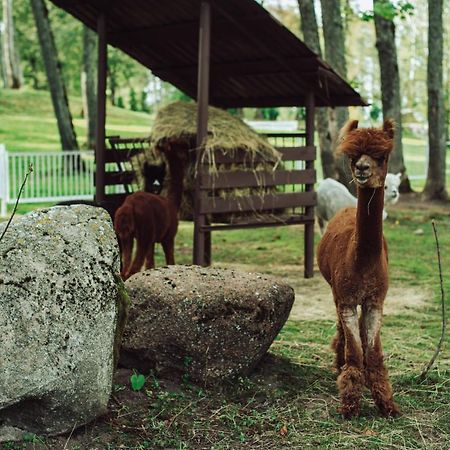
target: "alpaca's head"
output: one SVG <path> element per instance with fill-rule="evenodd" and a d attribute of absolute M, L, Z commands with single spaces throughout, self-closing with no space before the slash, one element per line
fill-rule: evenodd
<path fill-rule="evenodd" d="M 385 191 L 384 200 L 386 205 L 393 205 L 398 202 L 399 196 L 399 187 L 401 183 L 401 179 L 402 173 L 392 174 L 394 173 L 388 173 L 385 180 Z"/>
<path fill-rule="evenodd" d="M 114 228 L 116 233 L 120 240 L 125 240 L 133 235 L 135 229 L 133 208 L 130 205 L 124 204 L 116 211 L 114 218 Z"/>
<path fill-rule="evenodd" d="M 339 138 L 339 145 L 337 151 L 348 156 L 353 177 L 357 184 L 362 188 L 378 188 L 383 186 L 386 178 L 389 155 L 393 149 L 394 143 L 394 130 L 395 126 L 393 120 L 386 120 L 381 128 L 358 128 L 358 120 L 351 120 L 345 124 L 340 133 Z"/>

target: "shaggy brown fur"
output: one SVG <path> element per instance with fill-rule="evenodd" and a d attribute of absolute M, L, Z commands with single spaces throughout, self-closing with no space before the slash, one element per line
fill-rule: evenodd
<path fill-rule="evenodd" d="M 115 213 L 114 226 L 118 238 L 122 256 L 122 263 L 121 276 L 125 280 L 140 270 L 145 261 L 145 268 L 154 268 L 154 249 L 155 243 L 161 243 L 163 248 L 167 265 L 175 264 L 174 253 L 174 242 L 178 227 L 178 210 L 181 202 L 183 187 L 183 180 L 186 155 L 186 150 L 174 148 L 168 146 L 165 152 L 168 161 L 171 177 L 167 199 L 148 192 L 136 192 L 128 196 L 122 205 Z M 137 243 L 136 253 L 131 263 L 134 239 Z"/>
<path fill-rule="evenodd" d="M 331 221 L 318 247 L 318 262 L 321 273 L 331 286 L 338 316 L 337 334 L 333 342 L 333 347 L 336 353 L 336 367 L 339 373 L 337 383 L 340 393 L 342 405 L 341 411 L 344 417 L 349 418 L 358 414 L 361 395 L 364 383 L 370 388 L 374 402 L 384 416 L 397 416 L 399 411 L 393 400 L 392 390 L 384 364 L 380 335 L 384 301 L 388 287 L 388 257 L 386 243 L 382 233 L 383 219 L 384 182 L 386 175 L 389 155 L 393 148 L 394 122 L 386 120 L 382 129 L 357 129 L 358 121 L 349 121 L 341 131 L 341 140 L 338 150 L 349 157 L 353 177 L 357 185 L 358 201 L 357 208 L 347 208 L 338 213 Z M 361 314 L 358 319 L 357 306 L 361 305 Z"/>

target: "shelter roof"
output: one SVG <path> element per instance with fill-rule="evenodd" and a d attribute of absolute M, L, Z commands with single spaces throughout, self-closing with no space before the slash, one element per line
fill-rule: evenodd
<path fill-rule="evenodd" d="M 300 40 L 254 0 L 211 0 L 212 15 L 210 87 L 210 104 L 224 108 L 251 106 L 257 107 L 272 106 L 300 106 L 305 104 L 306 95 L 314 92 L 317 106 L 334 106 L 367 105 L 358 93 L 325 62 L 321 59 Z M 177 87 L 193 98 L 197 96 L 197 69 L 198 55 L 200 0 L 52 0 L 53 3 L 67 11 L 91 28 L 96 29 L 98 16 L 105 10 L 107 19 L 107 40 L 109 44 L 122 50 L 151 70 L 155 75 Z"/>

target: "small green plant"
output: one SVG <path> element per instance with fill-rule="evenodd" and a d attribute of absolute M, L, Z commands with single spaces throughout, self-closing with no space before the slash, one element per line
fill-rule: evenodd
<path fill-rule="evenodd" d="M 134 372 L 132 376 L 130 378 L 131 387 L 133 391 L 140 391 L 143 387 L 145 385 L 146 379 L 144 375 Z"/>
<path fill-rule="evenodd" d="M 182 382 L 185 387 L 190 387 L 190 383 L 189 383 L 191 378 L 189 372 L 189 367 L 191 364 L 193 360 L 192 357 L 186 356 L 183 359 L 184 373 L 182 376 Z"/>

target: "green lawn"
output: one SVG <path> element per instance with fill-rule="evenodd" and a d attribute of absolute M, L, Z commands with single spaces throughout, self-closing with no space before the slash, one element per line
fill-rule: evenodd
<path fill-rule="evenodd" d="M 396 289 L 398 302 L 406 305 L 394 314 L 386 314 L 382 331 L 384 352 L 395 394 L 403 415 L 395 420 L 380 418 L 367 391 L 364 395 L 360 417 L 347 421 L 340 417 L 330 341 L 335 332 L 334 320 L 315 311 L 314 304 L 308 307 L 313 319 L 290 318 L 265 358 L 251 376 L 208 389 L 197 387 L 188 382 L 178 385 L 150 376 L 143 390 L 134 395 L 133 404 L 121 403 L 121 395 L 131 389 L 127 381 L 115 384 L 112 402 L 116 408 L 102 419 L 62 438 L 50 438 L 28 435 L 24 442 L 0 444 L 3 449 L 184 449 L 274 449 L 450 449 L 450 357 L 448 336 L 436 364 L 425 381 L 419 381 L 418 376 L 436 348 L 441 326 L 439 281 L 431 219 L 436 219 L 439 232 L 445 290 L 449 306 L 450 280 L 450 217 L 448 209 L 428 207 L 416 210 L 401 205 L 390 209 L 385 228 L 389 249 L 391 290 Z M 321 277 L 317 271 L 313 280 L 303 280 L 302 275 L 303 228 L 296 226 L 242 231 L 213 232 L 213 262 L 215 266 L 232 267 L 275 275 L 294 286 L 297 294 L 314 296 Z M 56 128 L 48 95 L 44 92 L 18 92 L 0 90 L 0 142 L 4 142 L 9 150 L 53 150 L 59 147 Z M 112 108 L 108 120 L 108 133 L 128 135 L 149 133 L 151 116 Z M 410 175 L 423 171 L 425 141 L 405 137 L 405 158 Z M 176 240 L 176 259 L 179 264 L 190 264 L 192 260 L 192 223 L 182 222 Z M 71 99 L 79 136 L 85 132 L 79 115 L 81 103 Z M 24 213 L 41 205 L 20 205 L 18 213 Z M 161 249 L 157 246 L 157 266 L 164 264 Z M 422 303 L 416 304 L 414 293 L 424 293 Z"/>
<path fill-rule="evenodd" d="M 450 290 L 449 254 L 444 249 L 450 248 L 450 216 L 443 210 L 415 211 L 405 207 L 391 208 L 384 227 L 389 246 L 391 289 L 428 293 L 423 304 L 415 306 L 414 299 L 403 299 L 408 307 L 393 314 L 385 314 L 382 336 L 385 357 L 397 401 L 404 415 L 397 419 L 383 419 L 377 413 L 367 390 L 364 395 L 360 417 L 347 421 L 340 417 L 330 341 L 335 332 L 334 319 L 317 317 L 312 320 L 289 319 L 264 360 L 251 376 L 209 389 L 200 388 L 187 382 L 179 386 L 154 376 L 148 378 L 144 390 L 133 395 L 134 403 L 121 403 L 122 396 L 131 389 L 127 380 L 117 383 L 114 388 L 115 408 L 105 419 L 74 433 L 71 438 L 71 449 L 249 449 L 406 449 L 450 449 L 450 358 L 448 340 L 435 365 L 424 382 L 419 381 L 418 376 L 434 350 L 440 334 L 440 299 L 435 246 L 431 225 L 432 217 L 436 220 L 439 233 L 447 301 Z M 297 293 L 314 288 L 321 279 L 317 271 L 313 280 L 305 280 L 301 277 L 303 233 L 301 226 L 246 231 L 240 230 L 213 233 L 213 265 L 274 274 L 287 281 L 291 276 Z M 182 222 L 176 241 L 177 263 L 191 263 L 192 223 Z M 67 440 L 66 436 L 59 438 L 28 437 L 28 443 L 4 444 L 4 449 L 56 449 L 64 447 Z M 157 265 L 163 264 L 161 248 L 157 245 Z"/>
<path fill-rule="evenodd" d="M 59 136 L 49 93 L 45 91 L 23 90 L 19 91 L 0 89 L 0 142 L 6 145 L 8 151 L 45 151 L 60 150 Z M 135 112 L 107 105 L 107 135 L 136 136 L 146 136 L 150 134 L 152 119 L 151 115 L 139 112 Z M 84 148 L 86 144 L 86 124 L 81 115 L 82 107 L 81 99 L 71 97 L 69 101 L 79 145 Z"/>

